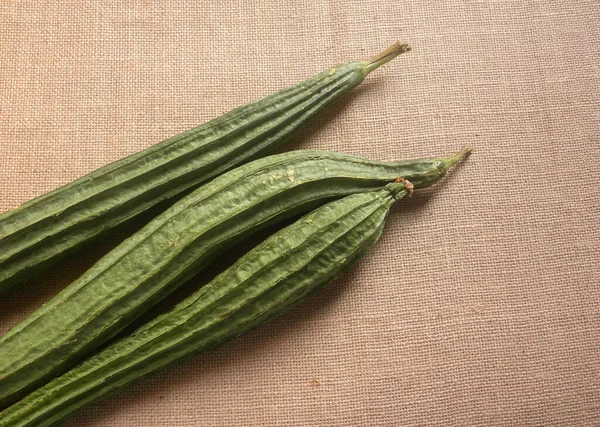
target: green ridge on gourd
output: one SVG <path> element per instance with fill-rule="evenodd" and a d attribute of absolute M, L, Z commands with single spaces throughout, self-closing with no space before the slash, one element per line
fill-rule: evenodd
<path fill-rule="evenodd" d="M 220 117 L 175 136 L 149 148 L 103 167 L 69 184 L 34 199 L 11 211 L 0 214 L 0 292 L 37 274 L 106 232 L 141 214 L 162 201 L 179 197 L 208 180 L 238 165 L 266 154 L 277 145 L 289 137 L 320 110 L 361 83 L 368 73 L 411 48 L 404 44 L 396 43 L 384 52 L 366 61 L 343 64 L 296 85 L 255 102 L 238 108 Z"/>
<path fill-rule="evenodd" d="M 0 414 L 0 424 L 7 427 L 52 426 L 84 407 L 121 390 L 133 382 L 178 361 L 218 346 L 276 317 L 337 277 L 350 267 L 374 245 L 381 235 L 386 217 L 392 204 L 406 195 L 411 183 L 401 180 L 380 190 L 356 194 L 326 204 L 270 237 L 242 257 L 232 266 L 173 309 L 137 330 L 130 336 L 119 340 Z"/>
<path fill-rule="evenodd" d="M 78 279 L 0 338 L 0 409 L 7 406 L 66 370 L 87 353 L 109 339 L 144 312 L 208 265 L 214 257 L 256 231 L 285 218 L 308 211 L 331 199 L 380 188 L 398 177 L 408 179 L 417 188 L 427 187 L 441 178 L 452 164 L 469 151 L 464 150 L 453 156 L 436 159 L 423 159 L 390 163 L 377 162 L 338 153 L 300 150 L 259 159 L 228 172 L 192 192 L 107 254 Z"/>

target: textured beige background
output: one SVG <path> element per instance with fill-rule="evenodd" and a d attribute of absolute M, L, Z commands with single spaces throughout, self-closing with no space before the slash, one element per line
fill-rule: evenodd
<path fill-rule="evenodd" d="M 170 368 L 75 416 L 66 426 L 211 426 L 600 425 L 600 230 L 600 42 L 600 3 L 596 1 L 423 1 L 185 1 L 0 1 L 0 8 L 0 211 L 7 210 L 100 166 L 339 63 L 372 55 L 398 39 L 409 42 L 414 50 L 373 74 L 353 95 L 329 109 L 284 147 L 332 149 L 383 160 L 449 153 L 464 144 L 473 144 L 475 153 L 434 190 L 420 194 L 395 209 L 381 243 L 352 272 L 290 313 L 221 349 Z M 0 297 L 0 331 L 5 331 L 72 280 L 114 242 L 66 262 L 43 277 Z M 195 280 L 182 295 L 207 279 L 208 274 Z"/>

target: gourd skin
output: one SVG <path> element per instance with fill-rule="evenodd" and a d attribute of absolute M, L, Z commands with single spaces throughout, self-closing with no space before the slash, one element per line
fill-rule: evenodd
<path fill-rule="evenodd" d="M 121 390 L 136 380 L 159 370 L 172 363 L 217 346 L 270 320 L 292 307 L 351 267 L 380 237 L 386 217 L 393 202 L 402 198 L 407 193 L 403 183 L 393 183 L 381 190 L 352 195 L 321 207 L 270 237 L 238 260 L 235 264 L 172 310 L 140 328 L 130 336 L 118 341 L 65 374 L 36 391 L 0 414 L 0 424 L 7 427 L 44 426 L 54 425 L 83 407 Z"/>
<path fill-rule="evenodd" d="M 408 49 L 406 45 L 396 44 L 381 54 L 382 58 L 377 61 L 350 62 L 331 69 L 301 83 L 255 102 L 238 108 L 220 117 L 168 139 L 147 149 L 101 168 L 69 184 L 34 199 L 11 211 L 0 214 L 0 291 L 34 276 L 84 245 L 97 239 L 110 230 L 136 217 L 161 202 L 179 198 L 201 184 L 236 166 L 264 155 L 290 136 L 323 108 L 361 83 L 369 72 Z"/>
<path fill-rule="evenodd" d="M 320 204 L 332 199 L 379 188 L 399 177 L 403 177 L 414 183 L 414 188 L 423 188 L 437 181 L 462 154 L 440 159 L 425 159 L 392 163 L 381 163 L 341 154 L 318 151 L 294 151 L 257 160 L 224 174 L 185 197 L 102 258 L 78 279 L 0 338 L 0 408 L 4 408 L 66 370 L 87 353 L 108 340 L 136 318 L 206 266 L 216 256 L 242 239 L 276 221 L 311 210 Z"/>

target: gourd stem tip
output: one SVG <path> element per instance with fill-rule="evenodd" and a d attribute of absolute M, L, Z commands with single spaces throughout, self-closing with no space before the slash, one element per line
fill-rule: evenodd
<path fill-rule="evenodd" d="M 402 199 L 405 195 L 411 196 L 414 190 L 414 185 L 410 181 L 406 179 L 401 177 L 397 177 L 395 181 L 387 186 L 387 188 L 394 200 L 398 200 Z"/>
<path fill-rule="evenodd" d="M 453 155 L 448 157 L 445 159 L 445 163 L 446 163 L 448 168 L 452 166 L 458 162 L 459 161 L 469 156 L 472 151 L 472 147 L 470 146 L 464 146 L 460 151 Z"/>
<path fill-rule="evenodd" d="M 391 46 L 377 55 L 371 57 L 366 60 L 361 62 L 367 74 L 368 74 L 403 53 L 410 51 L 411 47 L 407 44 L 401 43 L 397 41 Z"/>
<path fill-rule="evenodd" d="M 397 183 L 402 183 L 406 192 L 407 192 L 410 197 L 414 191 L 414 185 L 408 180 L 404 178 L 400 177 L 399 177 L 394 181 Z"/>

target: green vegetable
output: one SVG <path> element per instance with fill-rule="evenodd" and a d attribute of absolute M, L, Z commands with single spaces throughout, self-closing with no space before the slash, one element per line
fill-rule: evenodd
<path fill-rule="evenodd" d="M 449 167 L 465 154 L 464 150 L 454 156 L 438 159 L 424 159 L 393 163 L 380 163 L 342 154 L 314 151 L 297 151 L 263 158 L 226 173 L 191 193 L 110 252 L 73 283 L 11 330 L 0 339 L 0 407 L 5 407 L 67 369 L 85 354 L 110 338 L 145 311 L 205 267 L 217 255 L 259 229 L 287 217 L 310 210 L 326 201 L 351 194 L 379 188 L 401 176 L 411 181 L 417 189 L 429 186 L 443 176 Z"/>
<path fill-rule="evenodd" d="M 177 198 L 206 181 L 238 165 L 262 156 L 291 135 L 324 107 L 361 83 L 368 73 L 409 49 L 407 45 L 397 43 L 384 52 L 366 61 L 348 63 L 331 69 L 301 83 L 258 101 L 238 108 L 223 116 L 173 137 L 143 151 L 110 164 L 71 183 L 28 202 L 16 209 L 0 215 L 0 292 L 44 270 L 65 256 L 163 201 Z"/>
<path fill-rule="evenodd" d="M 371 248 L 381 235 L 386 217 L 392 204 L 406 195 L 405 181 L 387 185 L 383 190 L 352 195 L 325 205 L 272 236 L 242 257 L 231 267 L 172 310 L 136 331 L 133 335 L 120 340 L 35 392 L 0 414 L 0 424 L 7 427 L 51 426 L 84 407 L 124 388 L 136 380 L 159 370 L 172 363 L 220 345 L 281 314 L 338 276 Z"/>

